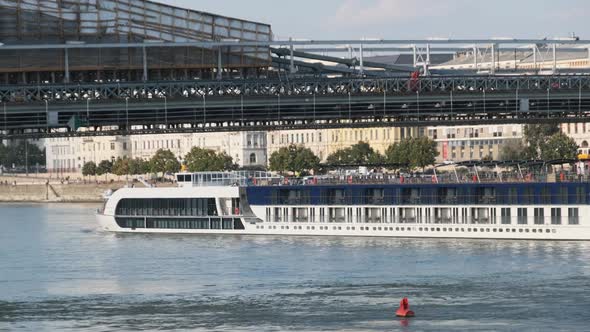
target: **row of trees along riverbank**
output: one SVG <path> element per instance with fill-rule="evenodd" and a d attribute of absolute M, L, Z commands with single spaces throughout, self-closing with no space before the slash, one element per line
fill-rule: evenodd
<path fill-rule="evenodd" d="M 16 144 L 12 144 L 7 146 L 1 143 L 0 144 L 0 166 L 4 166 L 7 170 L 13 167 L 41 166 L 45 166 L 46 160 L 46 154 L 45 149 L 41 149 L 36 145 L 25 141 L 21 141 Z"/>
<path fill-rule="evenodd" d="M 387 166 L 387 168 L 396 167 L 400 169 L 423 169 L 428 166 L 433 165 L 438 154 L 436 143 L 432 140 L 425 137 L 405 139 L 388 147 L 384 154 L 377 152 L 367 143 L 362 141 L 350 147 L 336 151 L 327 157 L 326 163 L 321 164 L 319 158 L 309 149 L 294 145 L 282 148 L 272 154 L 269 160 L 269 170 L 282 173 L 286 172 L 304 175 L 310 172 L 322 173 L 329 169 L 353 166 Z"/>
<path fill-rule="evenodd" d="M 376 151 L 366 142 L 360 142 L 350 147 L 339 150 L 328 156 L 326 162 L 322 164 L 319 158 L 308 148 L 297 145 L 284 147 L 272 153 L 269 159 L 269 170 L 281 173 L 304 175 L 312 173 L 319 174 L 334 168 L 350 166 L 383 166 L 388 169 L 421 170 L 434 164 L 438 154 L 436 142 L 426 137 L 404 139 L 389 146 L 383 154 Z M 579 149 L 574 140 L 562 133 L 557 125 L 544 125 L 526 125 L 524 131 L 524 139 L 509 140 L 503 145 L 500 156 L 500 160 L 538 160 L 575 159 Z M 181 162 L 171 151 L 160 149 L 150 160 L 123 158 L 119 158 L 114 161 L 104 160 L 97 164 L 89 162 L 84 165 L 82 172 L 86 176 L 113 174 L 118 176 L 152 174 L 170 174 L 178 172 L 181 168 Z M 188 172 L 223 171 L 231 171 L 239 168 L 230 156 L 225 153 L 218 153 L 214 151 L 195 147 L 182 160 Z M 482 159 L 491 159 L 488 155 Z"/>
<path fill-rule="evenodd" d="M 159 149 L 151 159 L 147 160 L 139 158 L 133 159 L 125 157 L 121 158 L 117 158 L 114 162 L 110 160 L 103 160 L 97 164 L 93 162 L 88 162 L 83 165 L 82 172 L 83 176 L 99 176 L 109 174 L 113 174 L 119 176 L 153 174 L 169 174 L 178 172 L 181 168 L 181 164 L 177 157 L 169 150 Z M 234 170 L 238 168 L 231 157 L 224 153 L 216 153 L 215 151 L 194 147 L 184 158 L 184 164 L 189 172 L 218 171 L 225 171 Z"/>

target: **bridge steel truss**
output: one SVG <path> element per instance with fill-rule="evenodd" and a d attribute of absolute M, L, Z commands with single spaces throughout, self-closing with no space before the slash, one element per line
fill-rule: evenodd
<path fill-rule="evenodd" d="M 575 76 L 557 75 L 553 76 L 473 76 L 409 78 L 353 78 L 276 80 L 194 81 L 85 84 L 0 86 L 0 138 L 87 136 L 123 134 L 170 133 L 204 131 L 227 131 L 392 126 L 419 126 L 551 122 L 590 122 L 590 76 L 582 75 Z"/>

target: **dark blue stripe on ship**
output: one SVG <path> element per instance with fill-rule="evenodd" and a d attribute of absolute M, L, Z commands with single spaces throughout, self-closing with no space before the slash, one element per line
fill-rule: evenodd
<path fill-rule="evenodd" d="M 248 200 L 251 205 L 580 205 L 589 204 L 590 183 L 510 183 L 472 184 L 412 184 L 402 185 L 398 184 L 384 185 L 333 185 L 301 186 L 247 186 Z"/>

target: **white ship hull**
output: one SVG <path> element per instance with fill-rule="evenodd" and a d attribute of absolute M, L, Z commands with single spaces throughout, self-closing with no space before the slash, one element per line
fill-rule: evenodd
<path fill-rule="evenodd" d="M 462 202 L 452 205 L 416 204 L 386 205 L 382 196 L 370 202 L 379 204 L 364 204 L 358 199 L 354 199 L 350 205 L 340 204 L 325 204 L 323 200 L 329 200 L 331 196 L 315 195 L 313 200 L 299 197 L 302 190 L 320 190 L 330 191 L 334 187 L 276 186 L 257 187 L 239 186 L 194 186 L 188 181 L 188 185 L 172 188 L 120 189 L 107 200 L 104 210 L 96 216 L 102 231 L 129 233 L 235 235 L 322 236 L 414 238 L 444 238 L 590 241 L 590 198 L 587 184 L 581 184 L 570 191 L 570 195 L 560 186 L 561 196 L 556 196 L 554 201 L 560 200 L 565 204 L 546 204 L 533 200 L 532 195 L 526 199 L 529 204 L 519 204 L 518 197 L 512 197 L 510 201 L 498 199 L 502 204 L 487 203 L 469 204 Z M 340 193 L 352 188 L 362 193 L 365 187 L 352 187 L 335 188 Z M 289 195 L 284 200 L 276 195 L 278 191 L 285 192 Z M 488 202 L 497 198 L 486 194 L 484 198 Z M 339 196 L 334 201 L 342 201 L 343 197 Z"/>
<path fill-rule="evenodd" d="M 380 237 L 403 238 L 440 238 L 473 239 L 531 240 L 582 241 L 590 241 L 590 227 L 561 225 L 557 226 L 547 225 L 529 225 L 525 226 L 515 225 L 476 225 L 404 224 L 364 223 L 346 224 L 320 223 L 244 223 L 245 230 L 204 230 L 182 229 L 148 229 L 140 228 L 132 229 L 119 227 L 114 217 L 101 214 L 97 214 L 97 219 L 101 230 L 105 231 L 123 233 L 168 234 L 234 235 L 261 235 L 294 236 Z"/>

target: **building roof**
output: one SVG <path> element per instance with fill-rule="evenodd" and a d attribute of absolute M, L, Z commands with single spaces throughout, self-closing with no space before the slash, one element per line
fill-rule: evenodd
<path fill-rule="evenodd" d="M 6 44 L 20 43 L 35 40 L 47 43 L 75 41 L 106 42 L 119 41 L 158 40 L 176 42 L 215 40 L 226 38 L 254 41 L 266 41 L 271 39 L 271 29 L 270 25 L 166 5 L 146 0 L 59 0 L 37 1 L 16 1 L 0 0 L 0 40 Z"/>
<path fill-rule="evenodd" d="M 379 56 L 365 57 L 365 60 L 390 65 L 408 65 L 413 66 L 413 54 L 397 54 L 395 55 L 389 55 Z M 431 54 L 430 59 L 432 65 L 442 64 L 449 61 L 453 58 L 453 54 Z"/>
<path fill-rule="evenodd" d="M 515 60 L 520 63 L 534 63 L 534 53 L 531 49 L 524 51 L 502 51 L 498 53 L 498 62 L 513 61 Z M 587 49 L 581 49 L 578 51 L 571 51 L 573 50 L 563 51 L 558 49 L 556 52 L 556 57 L 557 61 L 562 61 L 583 59 L 587 59 L 589 58 Z M 475 62 L 473 52 L 465 52 L 456 54 L 454 59 L 440 64 L 442 66 L 448 66 L 469 65 Z M 553 61 L 552 49 L 541 49 L 537 54 L 537 61 L 542 62 Z M 491 63 L 491 52 L 486 52 L 486 53 L 478 55 L 478 63 Z"/>

